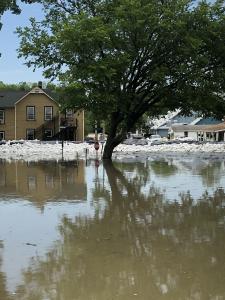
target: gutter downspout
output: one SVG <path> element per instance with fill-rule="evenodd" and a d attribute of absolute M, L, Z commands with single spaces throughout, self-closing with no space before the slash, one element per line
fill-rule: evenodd
<path fill-rule="evenodd" d="M 84 125 L 85 127 L 84 121 L 85 113 L 84 115 L 84 111 L 83 109 L 82 116 L 83 120 L 82 121 L 82 128 L 83 126 L 82 131 L 82 143 L 84 140 Z"/>
<path fill-rule="evenodd" d="M 15 141 L 17 138 L 17 124 L 16 111 L 16 104 L 15 106 Z"/>

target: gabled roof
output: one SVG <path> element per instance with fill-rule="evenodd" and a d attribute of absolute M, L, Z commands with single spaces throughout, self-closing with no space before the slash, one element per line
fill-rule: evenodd
<path fill-rule="evenodd" d="M 48 97 L 53 101 L 56 102 L 52 96 L 53 93 L 49 92 L 51 91 L 46 91 L 41 89 L 37 87 L 36 87 L 29 91 L 23 91 L 19 90 L 17 91 L 3 90 L 1 91 L 0 89 L 0 108 L 8 108 L 13 107 L 19 102 L 26 96 L 29 94 L 44 94 Z"/>
<path fill-rule="evenodd" d="M 202 119 L 202 117 L 199 117 L 195 119 L 188 125 L 195 125 L 201 121 Z"/>
<path fill-rule="evenodd" d="M 158 118 L 151 120 L 151 123 L 153 123 L 153 126 L 151 128 L 156 130 L 157 129 L 161 128 L 161 126 L 167 128 L 168 128 L 167 124 L 169 121 L 180 113 L 180 110 L 178 109 L 175 111 L 171 111 L 173 112 L 169 111 L 166 115 L 159 117 L 161 118 Z"/>
<path fill-rule="evenodd" d="M 12 91 L 2 90 L 4 91 L 0 91 L 0 108 L 7 108 L 14 107 L 15 103 L 25 96 L 25 95 L 29 93 L 28 91 Z"/>
<path fill-rule="evenodd" d="M 195 120 L 196 118 L 196 113 L 191 114 L 193 115 L 188 116 L 182 115 L 180 111 L 176 111 L 170 118 L 169 120 L 168 120 L 156 129 L 166 129 L 168 130 L 171 126 L 173 124 L 181 124 L 179 125 L 189 124 Z"/>

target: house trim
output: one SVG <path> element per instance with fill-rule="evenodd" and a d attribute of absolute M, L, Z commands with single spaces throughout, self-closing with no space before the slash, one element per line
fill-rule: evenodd
<path fill-rule="evenodd" d="M 29 92 L 26 94 L 16 102 L 15 102 L 14 106 L 15 104 L 15 106 L 30 94 L 42 94 L 46 95 L 49 99 L 58 105 L 59 105 L 59 103 L 46 93 L 41 89 L 37 87 L 34 88 Z"/>
<path fill-rule="evenodd" d="M 184 131 L 201 132 L 216 132 L 225 131 L 225 122 L 213 125 L 175 125 L 171 126 L 172 130 L 175 132 Z"/>

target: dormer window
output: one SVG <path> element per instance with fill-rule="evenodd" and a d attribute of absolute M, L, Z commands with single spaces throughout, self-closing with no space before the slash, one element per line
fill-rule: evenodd
<path fill-rule="evenodd" d="M 0 125 L 3 124 L 5 124 L 5 111 L 4 110 L 0 110 Z"/>

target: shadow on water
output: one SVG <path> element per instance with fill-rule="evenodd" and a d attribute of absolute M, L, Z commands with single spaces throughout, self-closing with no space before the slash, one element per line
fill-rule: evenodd
<path fill-rule="evenodd" d="M 85 182 L 84 170 L 85 166 L 81 172 L 83 178 L 80 183 L 84 187 L 84 191 L 88 190 L 95 213 L 93 217 L 78 215 L 72 218 L 65 215 L 61 218 L 58 228 L 60 237 L 47 252 L 44 257 L 35 257 L 30 266 L 23 271 L 23 277 L 16 290 L 16 296 L 12 299 L 25 300 L 61 299 L 66 300 L 104 300 L 113 299 L 126 300 L 134 299 L 145 300 L 149 299 L 156 300 L 177 300 L 225 299 L 225 287 L 224 283 L 225 265 L 225 194 L 223 188 L 216 188 L 210 194 L 206 188 L 201 190 L 201 196 L 197 200 L 193 198 L 191 191 L 178 192 L 179 196 L 173 201 L 169 201 L 165 190 L 161 188 L 161 178 L 169 178 L 180 172 L 190 172 L 198 175 L 195 180 L 210 186 L 216 182 L 219 187 L 221 183 L 217 173 L 222 174 L 224 166 L 223 162 L 208 166 L 202 164 L 198 169 L 185 165 L 181 162 L 169 162 L 161 161 L 157 167 L 157 163 L 140 163 L 134 164 L 112 163 L 108 162 L 98 168 L 94 167 L 90 169 L 93 176 L 93 184 Z M 39 172 L 44 172 L 45 176 L 50 174 L 58 180 L 51 199 L 59 199 L 62 195 L 59 189 L 59 166 L 53 164 L 49 166 L 38 164 L 34 174 L 38 177 Z M 69 170 L 70 166 L 66 166 L 63 177 L 74 173 Z M 21 195 L 27 195 L 27 190 L 21 187 L 15 191 L 20 191 Z M 205 180 L 207 171 L 211 174 L 210 180 Z M 0 286 L 5 284 L 0 272 Z M 83 192 L 79 197 L 87 198 L 87 193 Z M 63 194 L 68 189 L 62 184 Z M 67 199 L 75 198 L 68 192 Z M 28 174 L 22 164 L 23 174 Z M 0 299 L 5 295 L 0 290 Z M 34 202 L 39 200 L 30 196 Z M 4 299 L 9 299 L 6 292 Z M 143 191 L 143 185 L 148 186 Z M 99 203 L 104 202 L 103 208 Z M 154 178 L 155 185 L 151 185 Z M 72 193 L 77 194 L 75 188 Z M 155 178 L 159 178 L 158 184 Z"/>

